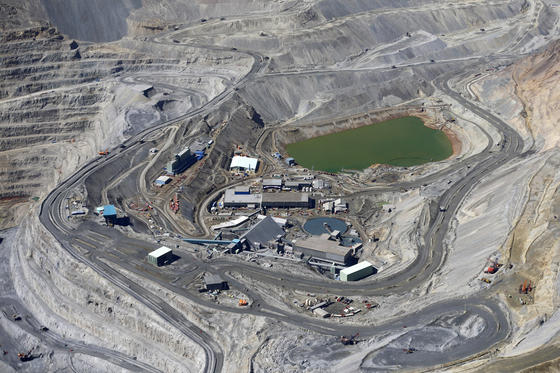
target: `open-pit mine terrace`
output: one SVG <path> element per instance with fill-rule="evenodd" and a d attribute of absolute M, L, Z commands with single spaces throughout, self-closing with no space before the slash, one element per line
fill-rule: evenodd
<path fill-rule="evenodd" d="M 0 370 L 8 372 L 184 372 L 417 371 L 492 372 L 557 369 L 558 295 L 558 187 L 560 183 L 557 121 L 558 1 L 341 1 L 337 0 L 215 3 L 208 1 L 20 1 L 0 1 L 0 275 Z M 406 116 L 418 117 L 430 128 L 446 132 L 453 146 L 451 158 L 410 167 L 380 165 L 334 173 L 300 167 L 286 152 L 288 144 Z M 319 217 L 323 229 L 305 230 Z M 340 144 L 332 153 L 340 153 L 353 144 Z"/>

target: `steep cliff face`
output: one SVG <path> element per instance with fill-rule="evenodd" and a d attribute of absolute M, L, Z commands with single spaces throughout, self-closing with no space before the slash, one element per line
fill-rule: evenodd
<path fill-rule="evenodd" d="M 160 1 L 148 0 L 98 0 L 84 1 L 62 0 L 3 0 L 0 4 L 0 30 L 19 29 L 34 26 L 46 21 L 54 25 L 63 33 L 78 40 L 96 42 L 108 42 L 118 40 L 125 36 L 150 35 L 160 32 L 171 25 L 200 20 L 202 18 L 210 18 L 245 14 L 257 12 L 266 12 L 282 10 L 298 2 L 295 1 L 275 1 L 245 0 L 233 2 L 227 1 L 164 0 Z"/>
<path fill-rule="evenodd" d="M 537 150 L 546 151 L 560 145 L 560 102 L 560 92 L 557 88 L 560 78 L 560 40 L 549 46 L 545 52 L 525 58 L 517 62 L 501 71 L 473 84 L 472 88 L 476 95 L 489 106 L 493 108 L 526 138 L 531 145 L 534 141 Z"/>
<path fill-rule="evenodd" d="M 33 203 L 31 198 L 44 196 L 60 181 L 82 164 L 98 154 L 100 150 L 110 149 L 120 143 L 123 139 L 157 123 L 182 115 L 194 106 L 199 106 L 225 90 L 224 80 L 236 79 L 243 73 L 237 62 L 244 58 L 230 53 L 208 55 L 203 50 L 145 43 L 128 39 L 112 44 L 84 46 L 74 40 L 69 40 L 50 24 L 42 24 L 34 27 L 0 32 L 0 202 L 0 228 L 12 226 L 19 222 L 19 217 L 29 207 L 21 204 Z M 119 76 L 127 74 L 127 79 L 118 80 Z M 160 84 L 173 88 L 155 87 Z M 19 16 L 21 9 L 14 8 Z"/>

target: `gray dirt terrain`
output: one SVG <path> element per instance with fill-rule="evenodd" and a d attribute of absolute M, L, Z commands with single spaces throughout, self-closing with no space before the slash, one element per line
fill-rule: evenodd
<path fill-rule="evenodd" d="M 326 0 L 295 1 L 125 0 L 0 0 L 0 311 L 0 367 L 0 371 L 43 372 L 296 372 L 475 371 L 479 369 L 519 371 L 558 357 L 558 268 L 559 154 L 557 75 L 560 30 L 558 1 Z M 249 220 L 222 232 L 221 240 L 241 239 L 259 220 L 253 211 L 218 208 L 225 189 L 243 185 L 261 193 L 261 179 L 279 176 L 290 180 L 323 179 L 330 187 L 309 191 L 315 207 L 258 212 L 288 220 L 285 243 L 288 247 L 311 235 L 304 228 L 307 219 L 325 215 L 321 202 L 343 198 L 349 206 L 338 214 L 345 236 L 362 239 L 348 262 L 371 261 L 375 273 L 355 282 L 336 281 L 329 261 L 315 262 L 265 247 L 237 252 L 208 241 L 220 237 L 212 226 L 247 215 Z M 420 117 L 428 127 L 446 132 L 454 154 L 446 160 L 409 167 L 379 165 L 332 174 L 286 165 L 287 144 L 409 115 Z M 203 137 L 205 155 L 160 189 L 153 185 L 173 156 Z M 236 175 L 228 170 L 234 155 L 257 157 L 260 164 L 254 175 Z M 174 249 L 172 260 L 159 267 L 148 263 L 147 254 L 163 245 Z M 207 274 L 220 275 L 229 287 L 220 292 L 201 291 Z M 92 211 L 105 204 L 114 204 L 119 215 L 115 226 Z M 312 313 L 306 304 L 330 300 L 326 319 Z M 501 264 L 496 274 L 487 273 L 493 257 Z M 521 295 L 517 288 L 528 281 L 532 289 Z M 350 304 L 334 301 L 337 295 L 352 299 Z M 185 237 L 206 240 L 199 244 L 183 241 Z M 33 350 L 28 360 L 16 354 Z M 356 343 L 341 343 L 354 334 Z M 181 206 L 172 211 L 175 197 Z"/>

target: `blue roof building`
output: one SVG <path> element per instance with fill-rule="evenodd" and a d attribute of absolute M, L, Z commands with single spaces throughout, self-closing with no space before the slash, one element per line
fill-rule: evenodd
<path fill-rule="evenodd" d="M 104 217 L 107 218 L 116 218 L 117 213 L 116 212 L 114 205 L 108 205 L 104 206 Z"/>

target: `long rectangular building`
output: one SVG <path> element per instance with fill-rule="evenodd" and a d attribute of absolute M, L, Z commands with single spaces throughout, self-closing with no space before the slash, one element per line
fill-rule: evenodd
<path fill-rule="evenodd" d="M 340 241 L 332 240 L 330 234 L 326 233 L 320 236 L 312 236 L 306 239 L 301 239 L 294 242 L 293 249 L 296 254 L 302 254 L 309 257 L 313 257 L 330 260 L 342 263 L 346 263 L 350 257 L 352 252 L 351 248 L 340 245 Z"/>
<path fill-rule="evenodd" d="M 252 194 L 241 194 L 235 189 L 226 189 L 224 197 L 223 206 L 227 208 L 236 207 L 258 208 L 262 207 L 269 208 L 309 208 L 311 204 L 308 193 L 274 193 Z"/>
<path fill-rule="evenodd" d="M 225 191 L 224 202 L 224 207 L 239 207 L 260 208 L 262 200 L 262 194 L 240 194 L 236 193 L 235 189 L 228 189 Z"/>
<path fill-rule="evenodd" d="M 340 281 L 356 281 L 367 276 L 371 275 L 373 272 L 373 267 L 371 263 L 366 261 L 364 261 L 352 266 L 344 269 L 340 271 Z"/>
<path fill-rule="evenodd" d="M 263 193 L 262 198 L 262 206 L 268 208 L 306 208 L 310 207 L 310 202 L 308 193 Z"/>

